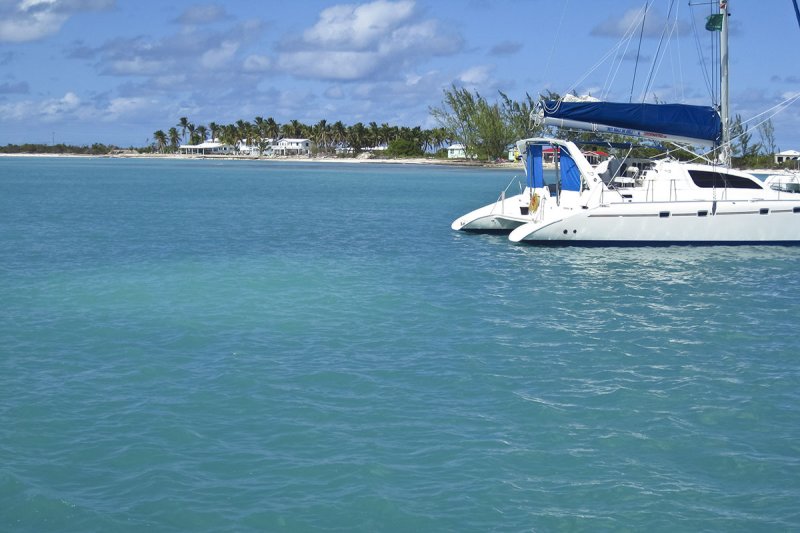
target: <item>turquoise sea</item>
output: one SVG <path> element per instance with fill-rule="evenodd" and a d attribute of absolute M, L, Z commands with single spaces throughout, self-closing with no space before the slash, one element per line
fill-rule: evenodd
<path fill-rule="evenodd" d="M 0 532 L 268 531 L 707 531 L 800 531 L 800 249 L 776 247 L 554 249 L 512 245 L 503 236 L 459 234 L 448 228 L 454 218 L 496 198 L 515 172 L 405 165 L 43 158 L 0 158 Z"/>

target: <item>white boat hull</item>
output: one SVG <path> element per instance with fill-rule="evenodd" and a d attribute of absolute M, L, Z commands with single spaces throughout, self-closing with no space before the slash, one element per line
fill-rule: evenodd
<path fill-rule="evenodd" d="M 460 217 L 451 225 L 454 230 L 491 231 L 509 231 L 509 241 L 559 245 L 639 246 L 643 245 L 708 244 L 800 244 L 800 194 L 770 187 L 748 173 L 715 165 L 685 163 L 669 159 L 657 160 L 627 187 L 605 179 L 609 166 L 601 174 L 591 166 L 575 144 L 569 141 L 545 138 L 532 138 L 518 142 L 518 150 L 524 154 L 530 185 L 519 195 L 507 199 L 501 194 L 500 200 Z M 555 184 L 545 183 L 541 155 L 544 146 L 558 147 L 558 161 Z"/>
<path fill-rule="evenodd" d="M 551 216 L 539 221 L 532 221 L 518 227 L 509 234 L 511 242 L 572 245 L 654 245 L 679 244 L 800 244 L 800 197 L 798 200 L 754 201 L 716 201 L 625 203 L 605 205 L 564 214 L 562 218 Z"/>
<path fill-rule="evenodd" d="M 531 220 L 527 213 L 529 194 L 522 194 L 499 200 L 468 213 L 458 218 L 451 224 L 451 228 L 456 231 L 489 232 L 507 233 Z"/>

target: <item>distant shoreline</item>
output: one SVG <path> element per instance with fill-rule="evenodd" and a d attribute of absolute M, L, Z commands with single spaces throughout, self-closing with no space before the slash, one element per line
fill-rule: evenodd
<path fill-rule="evenodd" d="M 389 164 L 412 165 L 437 165 L 472 168 L 499 169 L 523 169 L 521 162 L 483 162 L 460 159 L 408 158 L 357 158 L 285 156 L 261 157 L 226 155 L 197 155 L 175 154 L 140 154 L 128 153 L 106 154 L 73 154 L 65 153 L 61 154 L 41 153 L 0 153 L 0 157 L 37 158 L 84 158 L 107 159 L 163 159 L 186 160 L 225 160 L 271 162 L 343 163 L 358 164 Z"/>
<path fill-rule="evenodd" d="M 225 160 L 267 162 L 297 162 L 320 163 L 368 164 L 427 165 L 498 170 L 522 170 L 523 166 L 520 161 L 488 162 L 460 159 L 408 158 L 359 158 L 284 156 L 257 157 L 242 155 L 199 155 L 177 154 L 141 154 L 128 152 L 112 154 L 75 154 L 65 153 L 61 154 L 41 153 L 0 153 L 0 158 L 85 158 L 108 159 L 162 159 L 185 160 Z M 791 174 L 796 171 L 789 169 L 765 169 L 738 169 L 752 174 L 771 175 Z M 545 164 L 545 168 L 554 168 L 554 166 Z"/>

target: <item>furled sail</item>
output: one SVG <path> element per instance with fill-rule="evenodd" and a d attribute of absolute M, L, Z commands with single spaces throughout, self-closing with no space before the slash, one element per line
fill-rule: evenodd
<path fill-rule="evenodd" d="M 659 140 L 668 140 L 706 146 L 719 144 L 722 133 L 721 118 L 714 107 L 677 104 L 635 104 L 583 101 L 579 102 L 555 101 L 543 101 L 542 108 L 545 124 L 549 125 Z"/>

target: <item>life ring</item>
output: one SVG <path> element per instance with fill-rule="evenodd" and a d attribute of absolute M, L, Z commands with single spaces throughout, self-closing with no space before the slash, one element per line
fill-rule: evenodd
<path fill-rule="evenodd" d="M 529 205 L 529 213 L 532 214 L 536 212 L 539 206 L 540 202 L 540 197 L 538 193 L 534 193 L 531 197 Z"/>

